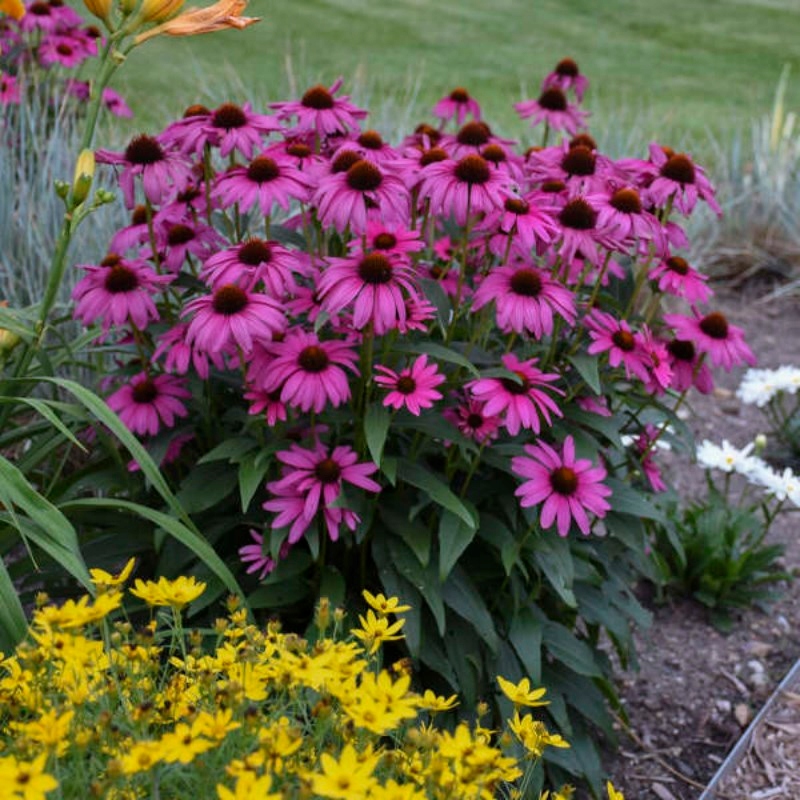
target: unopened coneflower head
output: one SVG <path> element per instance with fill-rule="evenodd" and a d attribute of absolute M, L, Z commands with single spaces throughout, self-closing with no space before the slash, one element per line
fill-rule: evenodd
<path fill-rule="evenodd" d="M 481 120 L 481 109 L 476 100 L 472 98 L 466 89 L 462 87 L 457 87 L 437 102 L 433 109 L 433 115 L 445 122 L 455 118 L 457 125 L 462 126 L 468 114 L 472 116 L 474 120 Z"/>

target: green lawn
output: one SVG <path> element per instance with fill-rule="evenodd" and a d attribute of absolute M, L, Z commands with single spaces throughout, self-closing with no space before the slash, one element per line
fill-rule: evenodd
<path fill-rule="evenodd" d="M 420 83 L 414 113 L 421 118 L 440 95 L 461 84 L 482 102 L 487 117 L 499 130 L 518 135 L 523 128 L 511 109 L 511 103 L 538 93 L 539 80 L 563 55 L 575 58 L 592 82 L 585 106 L 594 111 L 593 125 L 623 139 L 634 126 L 637 139 L 656 137 L 700 151 L 707 146 L 706 131 L 747 130 L 753 117 L 769 110 L 783 64 L 793 64 L 797 79 L 790 83 L 789 102 L 800 105 L 800 3 L 790 0 L 442 0 L 251 0 L 248 13 L 264 20 L 243 32 L 227 32 L 183 40 L 161 38 L 134 52 L 118 83 L 139 113 L 139 126 L 159 124 L 196 100 L 243 99 L 243 90 L 229 91 L 234 75 L 256 100 L 277 99 L 288 93 L 287 56 L 299 90 L 313 81 L 330 82 L 341 74 L 350 86 L 356 78 L 367 87 L 371 105 L 388 96 L 408 95 L 410 85 Z"/>

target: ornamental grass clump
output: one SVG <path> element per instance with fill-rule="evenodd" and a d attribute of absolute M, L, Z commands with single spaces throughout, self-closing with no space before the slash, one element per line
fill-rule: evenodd
<path fill-rule="evenodd" d="M 527 148 L 493 130 L 466 89 L 454 89 L 434 109 L 440 124 L 423 123 L 394 144 L 371 126 L 337 80 L 261 110 L 233 100 L 211 109 L 195 103 L 161 131 L 137 133 L 122 149 L 96 149 L 97 170 L 116 177 L 130 221 L 111 238 L 105 258 L 78 263 L 74 314 L 115 368 L 97 377 L 107 401 L 92 434 L 108 445 L 107 426 L 125 441 L 127 453 L 89 453 L 54 504 L 81 521 L 79 538 L 113 565 L 123 542 L 161 577 L 190 573 L 208 582 L 208 603 L 240 581 L 250 609 L 280 616 L 289 630 L 307 631 L 320 595 L 347 605 L 364 590 L 409 600 L 402 639 L 387 641 L 443 693 L 460 692 L 469 710 L 485 699 L 498 726 L 505 713 L 494 675 L 548 685 L 551 701 L 545 713 L 574 746 L 547 752 L 550 763 L 601 785 L 595 727 L 614 737 L 606 699 L 616 704 L 610 657 L 597 645 L 606 633 L 624 664 L 632 655 L 631 625 L 648 619 L 632 592 L 637 578 L 653 573 L 644 520 L 662 517 L 649 495 L 663 488 L 655 447 L 688 391 L 713 388 L 712 370 L 755 361 L 741 330 L 703 302 L 711 296 L 699 269 L 686 260 L 685 220 L 702 203 L 717 211 L 712 184 L 690 155 L 653 142 L 644 158 L 614 160 L 599 152 L 580 104 L 588 81 L 569 58 L 545 78 L 539 98 L 518 105 L 520 116 L 542 131 L 541 143 Z M 23 373 L 37 353 L 41 333 L 11 358 L 12 375 Z M 200 20 L 188 12 L 151 30 L 179 34 Z M 102 476 L 103 497 L 85 498 L 86 475 Z M 112 37 L 131 33 L 125 15 L 111 18 Z M 367 625 L 392 638 L 400 631 L 366 616 Z M 623 435 L 645 442 L 636 452 L 623 447 Z M 127 515 L 133 511 L 146 521 L 131 531 Z M 48 294 L 38 314 L 47 319 L 52 302 Z"/>
<path fill-rule="evenodd" d="M 0 770 L 4 796 L 14 800 L 43 800 L 48 797 L 189 797 L 219 800 L 312 797 L 357 800 L 491 799 L 499 795 L 534 796 L 534 770 L 546 748 L 569 748 L 569 744 L 537 718 L 535 708 L 546 705 L 545 690 L 498 677 L 498 686 L 515 711 L 500 730 L 489 730 L 479 719 L 450 728 L 439 726 L 440 714 L 458 705 L 457 697 L 415 692 L 405 660 L 384 666 L 384 643 L 400 639 L 409 606 L 380 594 L 363 593 L 370 609 L 359 617 L 360 626 L 348 625 L 344 611 L 321 598 L 307 638 L 284 631 L 276 620 L 261 628 L 247 622 L 247 613 L 234 598 L 228 601 L 227 614 L 205 632 L 183 629 L 182 612 L 207 589 L 192 577 L 154 582 L 137 579 L 129 594 L 144 601 L 150 621 L 134 626 L 120 610 L 133 565 L 132 559 L 117 576 L 95 568 L 91 570 L 96 595 L 55 607 L 41 597 L 25 640 L 0 663 Z"/>

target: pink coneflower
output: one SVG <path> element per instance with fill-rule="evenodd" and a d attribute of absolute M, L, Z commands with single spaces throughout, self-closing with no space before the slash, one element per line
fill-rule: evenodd
<path fill-rule="evenodd" d="M 75 11 L 67 6 L 62 5 L 58 6 L 42 0 L 37 0 L 27 6 L 25 13 L 17 23 L 20 29 L 27 32 L 38 30 L 48 33 L 52 33 L 65 28 L 80 26 L 83 21 Z"/>
<path fill-rule="evenodd" d="M 5 73 L 0 73 L 0 104 L 5 105 L 18 105 L 21 99 L 20 92 L 16 77 Z"/>
<path fill-rule="evenodd" d="M 422 296 L 410 297 L 406 299 L 406 317 L 404 322 L 398 324 L 398 329 L 401 334 L 405 334 L 412 330 L 423 332 L 427 332 L 429 327 L 428 323 L 436 317 L 437 310 L 435 306 Z"/>
<path fill-rule="evenodd" d="M 307 90 L 299 101 L 288 101 L 273 103 L 269 107 L 278 110 L 278 119 L 287 120 L 296 117 L 294 132 L 312 131 L 323 137 L 354 131 L 359 129 L 358 121 L 368 116 L 366 111 L 357 107 L 349 102 L 349 96 L 334 97 L 344 80 L 340 78 L 329 88 L 319 85 L 314 86 Z"/>
<path fill-rule="evenodd" d="M 304 203 L 309 199 L 310 191 L 313 181 L 307 174 L 295 168 L 288 160 L 283 162 L 268 156 L 257 156 L 247 167 L 233 167 L 217 178 L 211 195 L 220 200 L 224 208 L 237 203 L 242 211 L 247 211 L 258 202 L 262 216 L 270 215 L 275 204 L 288 211 L 292 198 Z"/>
<path fill-rule="evenodd" d="M 370 129 L 361 132 L 354 138 L 344 143 L 342 147 L 352 150 L 373 163 L 380 165 L 389 165 L 400 158 L 400 154 L 396 149 L 386 142 L 378 131 Z"/>
<path fill-rule="evenodd" d="M 589 459 L 576 459 L 573 436 L 566 436 L 561 454 L 541 440 L 538 445 L 524 445 L 527 455 L 512 458 L 512 471 L 526 480 L 514 493 L 520 498 L 520 505 L 525 508 L 541 504 L 540 523 L 543 529 L 549 528 L 556 522 L 559 536 L 567 536 L 573 519 L 584 536 L 590 533 L 590 522 L 587 511 L 602 519 L 612 506 L 604 499 L 612 494 L 612 490 L 601 482 L 608 475 L 602 466 L 595 467 Z"/>
<path fill-rule="evenodd" d="M 602 189 L 608 180 L 617 178 L 618 173 L 611 159 L 600 154 L 588 144 L 574 144 L 565 140 L 561 145 L 542 149 L 529 154 L 526 165 L 526 172 L 531 181 L 539 183 L 548 182 L 562 182 L 574 193 L 596 192 Z"/>
<path fill-rule="evenodd" d="M 217 353 L 206 353 L 188 344 L 187 340 L 188 324 L 180 323 L 165 331 L 158 339 L 158 343 L 152 357 L 154 362 L 165 356 L 164 367 L 167 371 L 183 375 L 187 373 L 191 365 L 202 379 L 206 380 L 209 376 L 209 358 L 217 369 L 221 370 L 225 368 L 224 351 Z"/>
<path fill-rule="evenodd" d="M 366 251 L 377 251 L 390 258 L 394 256 L 402 256 L 424 249 L 424 243 L 420 238 L 420 232 L 416 230 L 409 230 L 401 225 L 387 225 L 380 221 L 368 220 L 363 238 L 366 242 Z M 363 247 L 363 239 L 354 239 L 348 245 L 351 251 L 361 252 Z"/>
<path fill-rule="evenodd" d="M 600 266 L 602 258 L 597 245 L 621 247 L 621 240 L 610 236 L 608 231 L 597 227 L 598 211 L 587 197 L 577 196 L 566 202 L 557 217 L 562 231 L 561 241 L 558 246 L 558 251 L 563 261 L 570 262 L 579 251 L 583 257 L 596 266 Z"/>
<path fill-rule="evenodd" d="M 497 438 L 499 429 L 502 423 L 501 417 L 496 415 L 487 415 L 484 408 L 485 404 L 467 395 L 460 404 L 452 408 L 446 408 L 442 415 L 457 427 L 461 433 L 482 445 L 488 443 Z"/>
<path fill-rule="evenodd" d="M 371 492 L 380 492 L 380 485 L 368 477 L 379 468 L 374 463 L 357 463 L 358 455 L 349 446 L 338 446 L 331 451 L 318 441 L 311 450 L 292 444 L 289 451 L 278 451 L 277 458 L 285 467 L 283 476 L 280 480 L 268 483 L 267 488 L 277 498 L 263 504 L 264 509 L 280 511 L 280 515 L 273 523 L 273 527 L 283 527 L 292 523 L 288 539 L 291 544 L 297 541 L 320 509 L 327 510 L 340 496 L 345 482 Z M 330 537 L 335 542 L 338 538 L 338 524 L 342 519 L 340 515 L 333 515 L 326 518 Z"/>
<path fill-rule="evenodd" d="M 658 440 L 660 433 L 658 428 L 648 422 L 633 444 L 640 459 L 640 466 L 643 474 L 654 492 L 665 492 L 668 488 L 662 477 L 661 470 L 655 462 L 653 457 L 655 452 L 654 442 Z"/>
<path fill-rule="evenodd" d="M 522 119 L 530 119 L 532 127 L 544 122 L 552 129 L 556 131 L 564 131 L 571 135 L 576 133 L 580 127 L 585 126 L 588 113 L 569 103 L 563 91 L 557 87 L 552 87 L 543 91 L 538 99 L 525 101 L 515 104 L 514 108 Z"/>
<path fill-rule="evenodd" d="M 88 326 L 100 321 L 106 332 L 113 326 L 122 326 L 129 322 L 137 328 L 145 329 L 149 322 L 160 318 L 152 296 L 173 279 L 172 275 L 157 275 L 144 260 L 125 259 L 114 253 L 109 253 L 99 265 L 78 265 L 88 273 L 73 289 L 72 297 L 76 302 L 74 316 Z"/>
<path fill-rule="evenodd" d="M 404 407 L 414 416 L 420 416 L 422 409 L 432 407 L 435 401 L 441 399 L 443 395 L 434 389 L 447 379 L 440 373 L 436 364 L 427 365 L 427 355 L 420 355 L 411 366 L 403 369 L 398 373 L 383 365 L 376 365 L 375 371 L 381 373 L 374 378 L 376 384 L 389 391 L 382 404 L 398 410 Z"/>
<path fill-rule="evenodd" d="M 151 203 L 160 204 L 171 192 L 183 190 L 191 179 L 191 165 L 185 157 L 180 154 L 164 149 L 157 138 L 142 134 L 133 138 L 123 153 L 100 149 L 96 153 L 96 162 L 124 166 L 118 179 L 127 208 L 133 208 L 135 204 L 135 177 L 140 175 L 145 196 Z"/>
<path fill-rule="evenodd" d="M 255 151 L 262 146 L 264 135 L 278 131 L 282 128 L 273 116 L 254 113 L 249 103 L 239 106 L 232 103 L 225 103 L 213 111 L 207 120 L 203 120 L 202 135 L 195 140 L 194 145 L 195 149 L 206 143 L 218 148 L 221 156 L 226 157 L 235 150 L 239 152 L 247 159 L 251 159 Z"/>
<path fill-rule="evenodd" d="M 410 198 L 407 188 L 400 178 L 366 159 L 359 159 L 342 171 L 334 171 L 321 179 L 311 201 L 317 206 L 318 216 L 324 226 L 332 225 L 341 233 L 349 227 L 354 234 L 363 234 L 366 230 L 368 209 L 375 209 L 381 220 L 391 224 L 406 224 L 409 216 Z"/>
<path fill-rule="evenodd" d="M 472 121 L 464 124 L 454 135 L 442 135 L 437 145 L 448 153 L 451 158 L 458 159 L 471 154 L 481 154 L 487 151 L 492 158 L 486 160 L 495 165 L 508 162 L 516 141 L 502 138 L 493 133 L 489 125 L 482 121 Z"/>
<path fill-rule="evenodd" d="M 671 256 L 662 260 L 648 275 L 649 279 L 658 281 L 659 290 L 685 299 L 691 304 L 705 304 L 711 296 L 712 292 L 706 283 L 708 277 L 693 269 L 685 259 L 679 256 Z"/>
<path fill-rule="evenodd" d="M 40 43 L 38 53 L 39 61 L 45 67 L 57 64 L 71 69 L 76 68 L 91 56 L 83 42 L 71 36 L 55 34 L 45 36 Z"/>
<path fill-rule="evenodd" d="M 262 155 L 289 162 L 297 169 L 313 175 L 323 167 L 327 162 L 326 158 L 313 150 L 313 134 L 308 133 L 304 135 L 296 135 L 281 141 L 271 143 L 262 151 Z"/>
<path fill-rule="evenodd" d="M 115 116 L 122 118 L 132 118 L 134 115 L 132 110 L 121 95 L 113 89 L 107 87 L 102 91 L 101 98 L 103 104 L 108 111 Z"/>
<path fill-rule="evenodd" d="M 608 229 L 614 236 L 628 241 L 641 240 L 654 242 L 658 251 L 663 251 L 666 245 L 661 224 L 657 218 L 643 207 L 642 196 L 636 188 L 628 186 L 618 187 L 612 185 L 606 192 L 593 194 L 590 200 L 598 211 L 597 226 L 601 229 Z"/>
<path fill-rule="evenodd" d="M 457 125 L 461 126 L 469 114 L 478 122 L 481 118 L 481 110 L 477 101 L 471 97 L 465 88 L 458 87 L 437 102 L 432 111 L 433 115 L 446 123 L 455 117 Z"/>
<path fill-rule="evenodd" d="M 710 394 L 714 388 L 713 376 L 708 366 L 704 361 L 704 355 L 699 354 L 693 342 L 688 340 L 675 339 L 667 343 L 667 348 L 673 373 L 671 386 L 674 390 L 681 392 L 686 391 L 694 385 L 702 394 Z"/>
<path fill-rule="evenodd" d="M 548 426 L 553 424 L 550 415 L 563 416 L 562 412 L 556 403 L 544 390 L 545 388 L 552 392 L 563 395 L 563 391 L 547 384 L 559 379 L 560 375 L 544 373 L 534 366 L 539 360 L 535 358 L 522 362 L 512 352 L 502 356 L 502 365 L 515 375 L 518 380 L 510 378 L 483 378 L 471 381 L 465 386 L 474 398 L 485 403 L 483 413 L 488 416 L 503 415 L 503 424 L 511 435 L 516 435 L 521 428 L 531 429 L 538 435 L 541 430 L 540 417 L 544 418 Z"/>
<path fill-rule="evenodd" d="M 565 92 L 571 89 L 574 91 L 578 101 L 581 101 L 588 86 L 588 79 L 580 73 L 578 65 L 572 58 L 565 58 L 558 62 L 553 71 L 546 76 L 543 81 L 542 86 L 543 91 L 554 87 L 560 89 Z"/>
<path fill-rule="evenodd" d="M 498 209 L 487 214 L 483 220 L 476 226 L 476 230 L 496 231 L 513 237 L 516 249 L 528 254 L 553 241 L 559 231 L 554 216 L 555 208 L 542 206 L 530 196 L 522 197 L 510 196 L 505 198 L 502 209 Z"/>
<path fill-rule="evenodd" d="M 345 258 L 331 258 L 329 266 L 322 274 L 317 285 L 317 291 L 324 309 L 332 313 L 337 313 L 349 307 L 353 308 L 353 326 L 358 331 L 372 323 L 376 334 L 381 335 L 398 327 L 406 321 L 406 297 L 416 297 L 419 293 L 414 278 L 414 273 L 408 261 L 399 257 L 388 257 L 379 251 Z"/>
<path fill-rule="evenodd" d="M 275 569 L 276 563 L 273 558 L 264 552 L 263 535 L 252 529 L 249 532 L 254 543 L 242 546 L 238 551 L 240 559 L 243 563 L 247 565 L 246 574 L 250 574 L 257 573 L 259 580 L 262 580 Z"/>
<path fill-rule="evenodd" d="M 503 173 L 492 168 L 489 162 L 479 155 L 473 153 L 458 160 L 450 160 L 435 162 L 426 167 L 423 174 L 419 192 L 420 200 L 429 199 L 431 213 L 453 216 L 458 224 L 465 225 L 469 215 L 490 212 L 502 207 L 506 198 L 512 195 L 508 187 L 509 179 Z"/>
<path fill-rule="evenodd" d="M 227 284 L 217 288 L 210 294 L 196 298 L 186 305 L 180 316 L 191 315 L 186 338 L 190 346 L 209 353 L 218 353 L 232 346 L 239 347 L 246 356 L 253 349 L 254 341 L 270 342 L 276 333 L 284 332 L 287 322 L 282 306 L 273 298 L 264 294 L 249 292 L 233 284 Z"/>
<path fill-rule="evenodd" d="M 650 158 L 654 166 L 658 170 L 657 175 L 648 186 L 651 198 L 659 207 L 665 207 L 671 198 L 676 209 L 686 215 L 691 214 L 698 200 L 702 198 L 717 215 L 721 215 L 722 211 L 715 198 L 714 188 L 706 176 L 704 170 L 694 162 L 688 155 L 683 153 L 665 152 L 664 148 L 654 143 L 650 145 Z"/>
<path fill-rule="evenodd" d="M 156 435 L 162 425 L 169 428 L 174 426 L 176 418 L 188 416 L 188 411 L 182 401 L 191 397 L 191 393 L 185 387 L 185 382 L 181 379 L 167 375 L 149 376 L 143 372 L 131 378 L 129 382 L 107 398 L 107 404 L 117 413 L 124 424 L 133 432 L 140 435 Z"/>
<path fill-rule="evenodd" d="M 629 379 L 633 374 L 642 381 L 647 382 L 649 378 L 648 365 L 649 361 L 643 346 L 643 340 L 641 334 L 633 332 L 626 321 L 618 319 L 609 313 L 595 309 L 583 320 L 592 341 L 587 350 L 588 354 L 593 355 L 604 352 L 608 353 L 609 365 L 614 368 L 623 365 Z"/>
<path fill-rule="evenodd" d="M 641 331 L 641 349 L 648 368 L 648 379 L 643 386 L 648 393 L 659 395 L 666 391 L 671 385 L 673 374 L 670 357 L 665 342 L 655 338 L 649 328 L 645 324 Z"/>
<path fill-rule="evenodd" d="M 351 391 L 346 370 L 358 376 L 356 365 L 359 356 L 348 342 L 331 340 L 322 341 L 313 333 L 294 328 L 288 332 L 283 340 L 273 342 L 264 348 L 272 357 L 267 370 L 248 371 L 248 380 L 268 393 L 281 389 L 280 399 L 289 406 L 305 411 L 321 412 L 328 403 L 337 407 L 351 398 Z"/>
<path fill-rule="evenodd" d="M 550 278 L 548 274 L 532 265 L 524 264 L 520 266 L 506 266 L 494 268 L 483 280 L 474 295 L 472 309 L 477 310 L 494 301 L 496 305 L 496 319 L 498 327 L 504 332 L 530 333 L 537 339 L 552 334 L 554 326 L 554 314 L 561 316 L 569 326 L 574 325 L 576 317 L 575 302 L 572 292 Z"/>
<path fill-rule="evenodd" d="M 250 401 L 248 412 L 251 415 L 263 414 L 266 419 L 268 426 L 273 427 L 279 422 L 287 421 L 287 405 L 280 399 L 281 389 L 279 388 L 271 392 L 266 392 L 261 389 L 253 388 L 244 393 L 244 398 Z"/>
<path fill-rule="evenodd" d="M 276 242 L 253 237 L 239 244 L 216 253 L 205 262 L 200 275 L 201 279 L 209 283 L 215 288 L 222 285 L 232 283 L 251 291 L 261 282 L 272 297 L 280 299 L 297 288 L 292 272 L 304 273 L 302 264 L 295 254 Z"/>
<path fill-rule="evenodd" d="M 225 240 L 213 227 L 188 219 L 174 220 L 164 220 L 156 227 L 156 245 L 159 251 L 162 265 L 167 269 L 173 272 L 179 272 L 183 264 L 190 255 L 202 262 L 224 244 Z M 148 256 L 152 258 L 152 253 L 148 252 Z"/>
<path fill-rule="evenodd" d="M 744 333 L 742 329 L 729 323 L 726 317 L 721 312 L 712 312 L 702 317 L 697 316 L 691 317 L 674 314 L 664 316 L 664 322 L 675 330 L 676 338 L 693 342 L 699 353 L 707 353 L 713 366 L 720 366 L 727 371 L 741 363 L 746 363 L 752 366 L 756 364 L 756 358 L 744 340 Z"/>

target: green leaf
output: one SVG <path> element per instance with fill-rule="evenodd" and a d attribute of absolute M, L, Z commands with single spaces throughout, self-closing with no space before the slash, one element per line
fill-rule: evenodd
<path fill-rule="evenodd" d="M 540 568 L 552 587 L 563 601 L 571 608 L 575 608 L 577 604 L 572 588 L 574 577 L 574 571 L 573 558 L 569 542 L 566 538 L 547 536 L 536 542 L 532 552 L 533 560 Z"/>
<path fill-rule="evenodd" d="M 34 409 L 61 433 L 68 440 L 84 452 L 87 452 L 85 445 L 79 441 L 53 410 L 51 407 L 52 403 L 35 398 L 25 397 L 1 397 L 0 402 L 24 403 Z M 65 404 L 58 403 L 58 407 Z"/>
<path fill-rule="evenodd" d="M 598 368 L 599 360 L 597 357 L 584 354 L 576 354 L 568 357 L 567 360 L 575 367 L 580 376 L 594 393 L 598 395 L 602 393 L 602 386 Z"/>
<path fill-rule="evenodd" d="M 402 458 L 398 463 L 397 473 L 399 478 L 420 489 L 427 493 L 432 500 L 453 513 L 461 519 L 471 528 L 475 528 L 477 523 L 472 514 L 460 499 L 448 488 L 446 484 L 433 474 L 421 466 Z"/>
<path fill-rule="evenodd" d="M 318 593 L 318 597 L 326 597 L 330 602 L 332 607 L 337 607 L 342 605 L 344 601 L 346 592 L 346 587 L 345 580 L 341 572 L 335 567 L 331 565 L 325 565 L 322 571 Z"/>
<path fill-rule="evenodd" d="M 242 511 L 246 513 L 254 495 L 262 483 L 271 463 L 271 459 L 263 457 L 263 453 L 259 452 L 254 456 L 250 454 L 246 454 L 239 463 L 238 478 Z"/>
<path fill-rule="evenodd" d="M 439 524 L 439 580 L 444 582 L 457 562 L 459 558 L 475 537 L 476 529 L 465 524 L 463 520 L 446 510 L 441 516 Z"/>
<path fill-rule="evenodd" d="M 163 529 L 198 556 L 208 569 L 216 575 L 230 592 L 240 597 L 244 596 L 242 591 L 230 570 L 203 536 L 167 514 L 137 503 L 121 499 L 103 498 L 86 498 L 70 501 L 61 505 L 62 508 L 73 507 L 89 507 L 125 510 L 149 520 Z"/>
<path fill-rule="evenodd" d="M 25 524 L 24 518 L 13 515 L 15 525 L 22 535 L 28 536 L 60 563 L 93 594 L 94 588 L 80 550 L 76 531 L 65 515 L 45 497 L 35 490 L 22 472 L 0 455 L 0 500 L 7 509 L 19 508 L 33 524 Z"/>
<path fill-rule="evenodd" d="M 465 356 L 453 349 L 431 341 L 422 341 L 420 342 L 398 342 L 393 345 L 393 351 L 420 355 L 424 354 L 429 355 L 439 360 L 454 364 L 468 370 L 473 376 L 478 377 L 479 373 L 476 367 Z"/>
<path fill-rule="evenodd" d="M 482 598 L 481 593 L 462 568 L 456 567 L 451 573 L 448 579 L 442 587 L 442 596 L 446 604 L 457 614 L 473 626 L 492 652 L 496 652 L 499 641 L 492 617 Z"/>
<path fill-rule="evenodd" d="M 74 381 L 62 378 L 43 376 L 41 380 L 50 382 L 71 393 L 93 416 L 95 420 L 107 427 L 128 450 L 130 454 L 138 463 L 142 472 L 172 511 L 190 529 L 200 536 L 198 530 L 169 487 L 165 478 L 148 452 L 103 399 Z"/>
<path fill-rule="evenodd" d="M 551 620 L 547 620 L 544 625 L 543 640 L 546 650 L 555 658 L 577 673 L 591 677 L 602 677 L 602 673 L 591 649 L 585 642 L 580 640 L 568 629 L 564 626 Z"/>
<path fill-rule="evenodd" d="M 229 495 L 236 485 L 237 481 L 236 473 L 225 463 L 216 462 L 209 464 L 201 464 L 192 469 L 183 481 L 176 497 L 187 513 L 196 513 L 209 509 Z"/>
<path fill-rule="evenodd" d="M 278 608 L 292 605 L 304 599 L 310 593 L 310 587 L 303 581 L 291 581 L 274 584 L 263 585 L 250 594 L 248 598 L 248 603 L 252 609 Z"/>
<path fill-rule="evenodd" d="M 365 437 L 370 454 L 374 463 L 380 466 L 384 447 L 392 416 L 387 408 L 379 404 L 371 404 L 367 410 L 363 422 Z"/>
<path fill-rule="evenodd" d="M 508 637 L 511 644 L 533 684 L 538 685 L 541 681 L 541 653 L 543 633 L 543 621 L 534 613 L 532 609 L 523 607 L 514 615 L 509 631 Z"/>
<path fill-rule="evenodd" d="M 231 462 L 237 462 L 241 456 L 257 448 L 258 444 L 254 439 L 247 437 L 233 437 L 224 441 L 215 447 L 200 458 L 197 463 L 201 465 L 207 463 L 220 460 L 225 460 Z"/>
<path fill-rule="evenodd" d="M 418 520 L 409 520 L 406 513 L 388 506 L 379 506 L 379 514 L 385 525 L 405 542 L 415 555 L 423 567 L 427 566 L 430 560 L 431 542 L 431 534 L 427 527 Z"/>
<path fill-rule="evenodd" d="M 663 523 L 665 519 L 664 514 L 650 502 L 643 493 L 631 488 L 621 481 L 613 478 L 608 478 L 603 482 L 613 490 L 609 502 L 614 512 L 631 515 L 636 517 L 656 520 Z"/>
<path fill-rule="evenodd" d="M 7 653 L 12 650 L 26 636 L 27 626 L 25 614 L 14 586 L 2 558 L 0 558 L 0 650 Z"/>
<path fill-rule="evenodd" d="M 449 298 L 440 281 L 429 278 L 421 278 L 420 283 L 426 297 L 437 309 L 437 316 L 439 324 L 444 332 L 449 323 L 452 310 L 452 306 Z"/>

